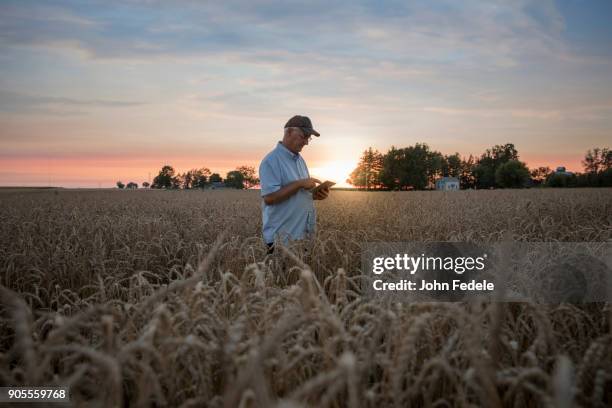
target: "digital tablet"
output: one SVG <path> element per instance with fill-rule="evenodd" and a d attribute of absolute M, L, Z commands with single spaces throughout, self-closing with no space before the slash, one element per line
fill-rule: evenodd
<path fill-rule="evenodd" d="M 337 183 L 328 180 L 320 184 L 314 188 L 310 190 L 313 194 L 317 193 L 318 191 L 322 189 L 329 188 L 336 184 Z"/>

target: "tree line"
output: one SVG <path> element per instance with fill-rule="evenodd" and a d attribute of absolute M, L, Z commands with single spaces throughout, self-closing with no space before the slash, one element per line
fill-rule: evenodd
<path fill-rule="evenodd" d="M 612 187 L 612 151 L 608 148 L 593 148 L 592 150 L 588 150 L 582 162 L 584 172 L 579 174 L 555 172 L 549 174 L 546 180 L 546 185 L 553 187 Z"/>
<path fill-rule="evenodd" d="M 255 168 L 251 166 L 239 166 L 234 170 L 227 173 L 225 179 L 218 173 L 212 173 L 209 169 L 205 167 L 193 169 L 183 173 L 177 173 L 173 167 L 169 165 L 164 165 L 149 186 L 149 182 L 143 182 L 141 187 L 156 189 L 202 189 L 221 185 L 225 187 L 239 189 L 247 189 L 255 186 L 259 184 Z M 126 188 L 131 189 L 138 188 L 137 183 L 131 182 L 126 185 L 118 180 L 117 187 L 121 189 Z"/>
<path fill-rule="evenodd" d="M 588 150 L 583 161 L 584 173 L 571 173 L 560 167 L 554 171 L 547 167 L 529 169 L 525 163 L 519 160 L 518 152 L 513 143 L 492 146 L 478 157 L 462 157 L 457 153 L 446 155 L 431 149 L 426 143 L 418 143 L 413 146 L 402 148 L 391 147 L 385 155 L 370 147 L 364 151 L 357 166 L 346 181 L 357 188 L 369 190 L 414 190 L 432 189 L 439 177 L 454 177 L 458 179 L 462 189 L 517 188 L 536 186 L 562 187 L 601 186 L 612 186 L 612 151 L 607 148 L 596 148 Z"/>
<path fill-rule="evenodd" d="M 457 153 L 446 155 L 432 149 L 425 143 L 417 144 L 403 148 L 392 147 L 384 154 L 370 147 L 364 151 L 357 166 L 346 181 L 359 189 L 372 190 L 415 190 L 432 189 L 439 177 L 454 177 L 458 179 L 461 189 L 518 188 L 538 186 L 557 187 L 612 187 L 612 151 L 608 148 L 594 148 L 587 151 L 582 162 L 584 173 L 567 172 L 563 167 L 553 170 L 546 166 L 530 169 L 519 158 L 518 152 L 513 143 L 492 146 L 479 156 L 462 157 Z M 151 184 L 143 182 L 141 187 L 159 189 L 200 189 L 216 186 L 220 183 L 225 187 L 239 189 L 248 189 L 260 184 L 255 168 L 251 166 L 240 166 L 226 174 L 225 179 L 218 173 L 213 173 L 207 168 L 192 169 L 184 173 L 177 173 L 171 165 L 164 165 Z M 138 184 L 131 182 L 125 184 L 118 180 L 117 188 L 138 189 Z"/>

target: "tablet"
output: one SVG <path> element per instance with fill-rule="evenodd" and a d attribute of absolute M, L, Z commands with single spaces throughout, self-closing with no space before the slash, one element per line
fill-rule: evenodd
<path fill-rule="evenodd" d="M 337 183 L 328 180 L 320 184 L 314 188 L 310 190 L 313 194 L 317 193 L 318 191 L 322 189 L 329 188 L 336 184 Z"/>

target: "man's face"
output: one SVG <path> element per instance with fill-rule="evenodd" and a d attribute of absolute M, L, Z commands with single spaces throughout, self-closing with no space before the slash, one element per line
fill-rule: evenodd
<path fill-rule="evenodd" d="M 298 153 L 302 150 L 305 145 L 308 145 L 311 136 L 306 136 L 302 129 L 298 128 L 292 128 L 288 135 L 284 138 L 283 143 L 288 149 L 294 153 Z"/>

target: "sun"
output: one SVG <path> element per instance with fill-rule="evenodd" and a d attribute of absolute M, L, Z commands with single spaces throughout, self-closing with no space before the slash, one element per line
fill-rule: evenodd
<path fill-rule="evenodd" d="M 332 161 L 330 162 L 326 162 L 319 166 L 311 168 L 310 171 L 311 176 L 323 181 L 329 180 L 335 182 L 337 187 L 352 187 L 350 184 L 346 183 L 346 180 L 355 168 L 357 164 L 355 161 Z"/>

